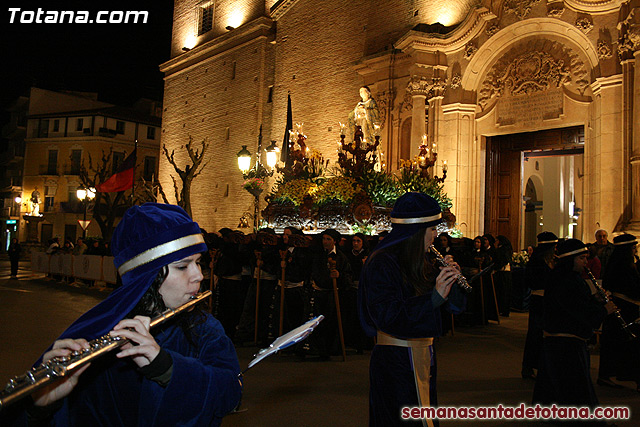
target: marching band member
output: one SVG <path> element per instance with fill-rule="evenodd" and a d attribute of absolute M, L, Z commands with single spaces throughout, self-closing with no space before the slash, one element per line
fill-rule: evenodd
<path fill-rule="evenodd" d="M 593 334 L 594 329 L 598 328 L 606 316 L 615 310 L 615 305 L 611 302 L 605 304 L 597 298 L 594 290 L 582 279 L 581 274 L 587 264 L 588 252 L 586 245 L 578 239 L 568 239 L 559 243 L 557 247 L 558 260 L 551 273 L 549 285 L 545 288 L 544 299 L 544 334 L 542 355 L 533 395 L 533 402 L 543 404 L 557 404 L 565 406 L 582 406 L 597 407 L 598 401 L 590 375 L 590 360 L 587 343 Z"/>
<path fill-rule="evenodd" d="M 455 312 L 460 312 L 465 302 L 457 287 L 451 288 L 459 273 L 459 267 L 452 265 L 439 269 L 426 260 L 425 254 L 436 236 L 436 225 L 442 221 L 441 210 L 436 200 L 422 193 L 410 192 L 400 197 L 396 202 L 391 214 L 392 230 L 367 260 L 360 278 L 358 307 L 362 327 L 368 336 L 377 336 L 377 342 L 372 352 L 370 364 L 370 396 L 369 425 L 374 426 L 401 426 L 408 422 L 401 418 L 401 407 L 437 406 L 436 391 L 436 368 L 433 338 L 441 335 L 441 321 L 440 306 L 447 306 Z M 438 420 L 423 420 L 426 425 L 434 425 Z"/>
<path fill-rule="evenodd" d="M 551 232 L 546 231 L 537 235 L 537 244 L 525 268 L 525 281 L 527 288 L 531 289 L 531 294 L 529 308 L 528 327 L 524 350 L 521 374 L 523 378 L 535 378 L 534 369 L 538 369 L 539 361 L 543 343 L 544 288 L 549 281 L 554 264 L 555 249 L 558 242 L 557 236 Z"/>
<path fill-rule="evenodd" d="M 612 299 L 620 311 L 621 316 L 627 323 L 635 321 L 640 315 L 640 273 L 635 264 L 634 256 L 637 252 L 637 242 L 636 237 L 630 234 L 623 234 L 613 239 L 614 248 L 610 256 L 607 269 L 603 279 L 603 286 L 606 290 L 611 292 Z M 610 379 L 614 375 L 621 381 L 630 380 L 635 382 L 638 391 L 640 391 L 640 367 L 637 362 L 640 358 L 640 344 L 637 339 L 627 340 L 627 336 L 622 331 L 619 323 L 613 316 L 605 319 L 602 328 L 599 371 L 597 383 L 604 386 L 621 387 Z"/>
<path fill-rule="evenodd" d="M 150 319 L 170 308 L 175 308 L 189 301 L 199 291 L 202 276 L 199 264 L 200 254 L 207 250 L 200 229 L 180 207 L 164 204 L 149 203 L 128 209 L 114 233 L 112 244 L 116 267 L 122 278 L 122 286 L 113 291 L 109 297 L 75 321 L 42 357 L 44 361 L 86 348 L 89 341 L 109 333 L 126 338 L 131 342 L 79 369 L 73 374 L 34 393 L 30 404 L 25 400 L 28 424 L 79 425 L 220 425 L 223 416 L 233 410 L 240 400 L 239 366 L 234 347 L 219 322 L 210 315 L 197 309 L 181 314 L 150 331 Z M 20 416 L 24 422 L 24 411 Z"/>

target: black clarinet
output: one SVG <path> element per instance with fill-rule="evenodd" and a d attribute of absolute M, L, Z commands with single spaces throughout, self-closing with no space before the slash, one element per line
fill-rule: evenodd
<path fill-rule="evenodd" d="M 627 323 L 621 315 L 620 310 L 616 307 L 615 311 L 612 313 L 615 317 L 620 325 L 621 329 L 625 334 L 627 339 L 632 340 L 637 338 L 635 334 L 629 329 L 630 324 Z M 606 293 L 605 289 L 597 282 L 597 280 L 590 270 L 586 267 L 583 269 L 588 276 L 593 285 L 596 289 L 599 296 L 605 304 L 609 303 L 610 299 Z"/>
<path fill-rule="evenodd" d="M 458 284 L 461 289 L 468 293 L 472 292 L 473 288 L 470 285 L 467 280 L 462 273 L 457 273 L 456 280 Z M 429 248 L 435 256 L 437 260 L 441 265 L 445 267 L 449 266 L 449 265 L 444 258 L 432 244 Z"/>

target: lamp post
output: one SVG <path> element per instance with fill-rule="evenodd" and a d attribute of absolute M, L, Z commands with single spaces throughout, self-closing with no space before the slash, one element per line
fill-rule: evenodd
<path fill-rule="evenodd" d="M 78 199 L 83 202 L 84 206 L 83 219 L 83 241 L 86 237 L 86 227 L 87 229 L 86 223 L 87 211 L 89 202 L 95 198 L 95 189 L 91 188 L 87 188 L 80 186 L 77 190 L 76 194 Z"/>
<path fill-rule="evenodd" d="M 267 165 L 269 169 L 265 168 L 261 161 L 261 153 L 262 147 L 261 143 L 262 137 L 262 127 L 260 127 L 260 133 L 258 139 L 258 151 L 255 166 L 251 167 L 251 154 L 246 145 L 242 145 L 242 149 L 237 154 L 238 166 L 243 175 L 243 177 L 246 181 L 243 186 L 244 189 L 254 196 L 254 231 L 257 231 L 259 226 L 260 204 L 260 194 L 262 194 L 264 182 L 257 182 L 257 180 L 263 180 L 273 175 L 273 169 L 277 162 L 277 154 L 278 148 L 274 140 L 265 150 L 267 154 Z"/>

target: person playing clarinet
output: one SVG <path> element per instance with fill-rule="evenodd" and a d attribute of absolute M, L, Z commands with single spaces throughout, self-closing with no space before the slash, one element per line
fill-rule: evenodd
<path fill-rule="evenodd" d="M 436 200 L 422 193 L 411 192 L 403 195 L 396 202 L 391 213 L 392 230 L 367 259 L 360 277 L 358 303 L 360 322 L 366 334 L 377 338 L 370 360 L 370 399 L 369 426 L 406 426 L 408 421 L 402 418 L 402 407 L 416 407 L 437 406 L 436 391 L 436 366 L 433 338 L 442 335 L 440 307 L 445 307 L 455 313 L 462 312 L 466 300 L 455 283 L 460 273 L 459 267 L 454 263 L 439 268 L 426 257 L 427 251 L 437 234 L 436 227 L 442 220 L 442 211 Z M 425 425 L 437 425 L 437 420 L 418 420 Z"/>

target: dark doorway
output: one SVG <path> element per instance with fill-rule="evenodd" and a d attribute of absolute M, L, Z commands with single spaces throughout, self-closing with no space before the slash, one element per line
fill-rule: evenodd
<path fill-rule="evenodd" d="M 53 236 L 53 224 L 47 224 L 43 223 L 41 226 L 41 243 L 45 244 L 48 246 Z"/>

